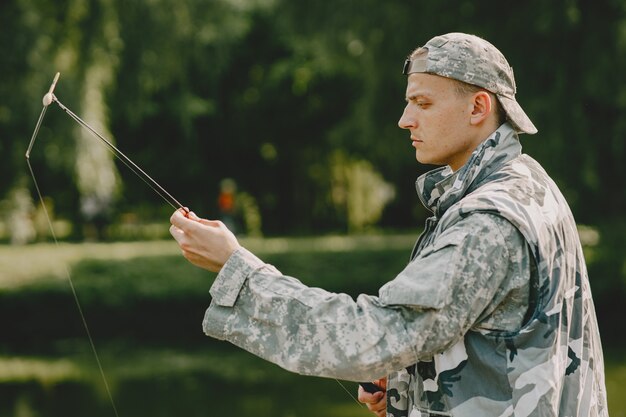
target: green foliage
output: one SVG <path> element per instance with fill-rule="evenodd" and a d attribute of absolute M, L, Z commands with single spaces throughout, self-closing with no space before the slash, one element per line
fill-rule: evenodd
<path fill-rule="evenodd" d="M 626 344 L 626 336 L 621 322 L 615 317 L 623 317 L 626 313 L 626 306 L 624 302 L 626 295 L 626 258 L 624 257 L 626 245 L 626 222 L 620 222 L 602 223 L 598 228 L 600 238 L 598 244 L 589 249 L 585 252 L 587 260 L 591 286 L 594 296 L 595 304 L 603 340 L 612 344 L 618 343 Z"/>
<path fill-rule="evenodd" d="M 41 98 L 56 71 L 62 72 L 56 95 L 79 115 L 94 113 L 124 151 L 183 203 L 210 217 L 217 216 L 216 198 L 220 179 L 230 177 L 257 203 L 266 235 L 350 229 L 349 212 L 337 207 L 332 197 L 331 163 L 338 149 L 351 160 L 368 160 L 379 175 L 399 192 L 382 213 L 380 224 L 391 228 L 419 224 L 426 215 L 411 190 L 414 177 L 428 168 L 416 165 L 406 136 L 395 124 L 402 110 L 405 79 L 399 72 L 405 54 L 437 33 L 462 30 L 486 37 L 502 50 L 516 71 L 519 100 L 539 128 L 539 136 L 523 138 L 527 152 L 542 162 L 564 190 L 579 221 L 593 225 L 598 218 L 618 219 L 626 208 L 625 122 L 621 116 L 626 109 L 626 85 L 623 76 L 626 64 L 626 5 L 616 1 L 564 0 L 519 2 L 503 8 L 501 2 L 468 0 L 431 2 L 379 1 L 297 2 L 285 0 L 236 0 L 200 1 L 148 0 L 125 2 L 118 0 L 11 0 L 0 5 L 0 65 L 3 74 L 0 83 L 0 152 L 4 157 L 0 170 L 0 198 L 6 199 L 27 175 L 23 155 L 41 104 Z M 57 216 L 81 224 L 80 206 L 84 196 L 110 186 L 100 185 L 89 192 L 89 170 L 80 169 L 81 151 L 75 141 L 88 148 L 100 145 L 77 136 L 76 127 L 56 108 L 50 108 L 32 157 L 44 194 L 52 198 Z M 146 185 L 118 163 L 104 170 L 119 172 L 123 186 L 106 221 L 116 222 L 130 213 L 161 220 L 169 211 Z M 106 194 L 115 196 L 115 186 Z"/>
<path fill-rule="evenodd" d="M 124 337 L 130 340 L 161 340 L 196 341 L 201 338 L 200 321 L 210 299 L 208 290 L 215 275 L 191 265 L 183 258 L 174 242 L 134 242 L 128 243 L 68 245 L 59 246 L 41 244 L 20 248 L 0 247 L 0 314 L 7 317 L 19 315 L 20 320 L 7 323 L 3 329 L 7 345 L 27 350 L 47 345 L 54 340 L 82 336 L 83 332 L 68 279 L 67 267 L 82 308 L 91 326 L 98 329 L 100 337 Z M 243 245 L 257 252 L 268 262 L 279 266 L 285 273 L 302 279 L 307 284 L 339 292 L 346 292 L 355 297 L 362 292 L 375 294 L 382 283 L 388 281 L 393 271 L 400 271 L 406 263 L 407 255 L 415 235 L 400 236 L 365 236 L 358 238 L 333 237 L 306 239 L 243 239 Z M 41 321 L 41 311 L 49 312 L 49 320 Z M 351 265 L 349 271 L 340 265 Z"/>
<path fill-rule="evenodd" d="M 526 151 L 541 162 L 563 190 L 579 223 L 599 226 L 600 244 L 587 250 L 593 291 L 605 302 L 596 304 L 610 338 L 624 339 L 607 318 L 622 310 L 626 282 L 624 266 L 623 214 L 626 210 L 626 117 L 626 5 L 613 0 L 536 0 L 506 4 L 492 0 L 419 2 L 363 0 L 304 2 L 281 0 L 219 0 L 215 1 L 135 0 L 11 0 L 0 3 L 0 98 L 0 201 L 0 239 L 7 240 L 10 233 L 16 243 L 31 239 L 33 229 L 41 241 L 49 238 L 41 211 L 24 196 L 36 197 L 24 160 L 24 152 L 41 108 L 41 100 L 56 70 L 62 73 L 56 92 L 62 101 L 80 115 L 94 114 L 119 147 L 179 200 L 204 217 L 219 217 L 216 201 L 221 179 L 234 178 L 245 201 L 254 233 L 269 235 L 355 231 L 378 220 L 377 226 L 396 229 L 419 226 L 427 215 L 413 192 L 413 179 L 428 168 L 417 165 L 406 135 L 395 126 L 403 106 L 405 79 L 400 73 L 401 62 L 412 49 L 437 34 L 452 31 L 472 32 L 493 41 L 515 68 L 519 101 L 541 131 L 535 137 L 521 137 Z M 108 236 L 116 238 L 164 237 L 171 208 L 161 202 L 154 192 L 117 161 L 97 172 L 96 178 L 115 178 L 116 170 L 121 184 L 88 188 L 90 171 L 77 144 L 90 149 L 101 145 L 92 137 L 80 137 L 76 125 L 53 105 L 49 110 L 30 159 L 56 223 L 66 225 L 63 237 L 81 237 L 85 219 L 80 206 L 86 194 L 109 187 L 111 210 L 102 221 L 113 223 Z M 396 192 L 394 201 L 378 207 L 358 200 L 371 183 L 390 184 Z M 350 187 L 349 173 L 355 182 L 367 160 L 367 184 Z"/>

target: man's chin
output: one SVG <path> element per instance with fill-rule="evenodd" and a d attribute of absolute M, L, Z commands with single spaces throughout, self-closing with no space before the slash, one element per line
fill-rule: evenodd
<path fill-rule="evenodd" d="M 415 156 L 417 161 L 421 164 L 428 165 L 440 165 L 435 162 L 432 158 L 429 158 L 418 151 L 417 151 Z"/>

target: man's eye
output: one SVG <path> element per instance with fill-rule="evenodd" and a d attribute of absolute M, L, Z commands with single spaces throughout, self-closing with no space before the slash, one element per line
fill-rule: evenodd
<path fill-rule="evenodd" d="M 424 108 L 430 105 L 430 103 L 426 102 L 418 102 L 416 103 L 419 107 Z"/>

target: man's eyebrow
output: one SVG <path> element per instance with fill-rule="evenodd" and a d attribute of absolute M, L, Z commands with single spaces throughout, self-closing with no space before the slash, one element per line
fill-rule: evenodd
<path fill-rule="evenodd" d="M 415 100 L 422 98 L 429 99 L 428 95 L 425 93 L 420 92 L 418 93 L 412 94 L 405 96 L 405 99 L 407 102 Z"/>

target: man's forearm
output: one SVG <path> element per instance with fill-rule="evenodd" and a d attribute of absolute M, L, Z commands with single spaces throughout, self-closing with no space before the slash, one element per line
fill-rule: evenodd
<path fill-rule="evenodd" d="M 335 294 L 316 288 L 309 288 L 293 278 L 284 276 L 274 268 L 260 263 L 255 256 L 244 250 L 239 250 L 224 268 L 232 272 L 221 273 L 212 290 L 214 298 L 205 315 L 203 326 L 207 335 L 228 341 L 284 368 L 301 374 L 331 377 L 349 380 L 372 380 L 416 361 L 415 341 L 410 339 L 405 330 L 400 310 L 382 307 L 376 297 L 362 295 L 356 301 L 346 294 Z M 228 279 L 241 280 L 241 271 L 247 271 L 246 282 L 241 283 L 240 293 L 233 300 L 234 288 L 228 288 Z"/>

